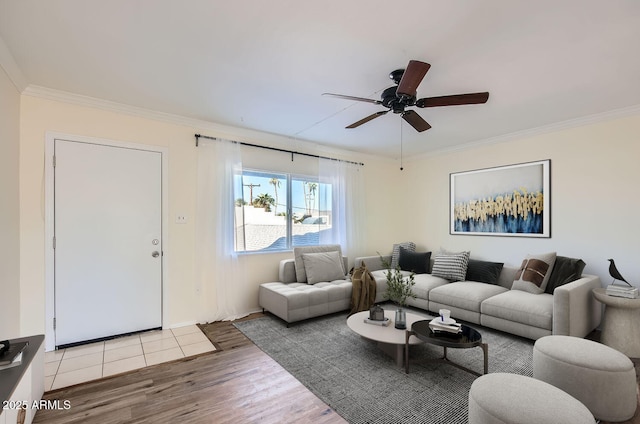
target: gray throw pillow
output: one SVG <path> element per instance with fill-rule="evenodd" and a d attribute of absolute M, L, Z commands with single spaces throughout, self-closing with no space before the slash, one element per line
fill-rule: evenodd
<path fill-rule="evenodd" d="M 497 285 L 498 284 L 498 280 L 504 264 L 500 263 L 469 259 L 466 276 L 466 280 Z"/>
<path fill-rule="evenodd" d="M 304 263 L 302 257 L 303 254 L 310 253 L 317 253 L 322 252 L 337 251 L 342 258 L 341 245 L 317 245 L 315 246 L 304 246 L 294 247 L 293 251 L 294 255 L 296 278 L 297 282 L 302 283 L 307 281 Z M 346 273 L 346 269 L 344 269 L 344 265 L 342 265 L 345 275 Z"/>
<path fill-rule="evenodd" d="M 452 281 L 461 281 L 465 280 L 468 264 L 470 252 L 468 250 L 463 252 L 454 253 L 444 252 L 440 252 L 435 255 L 431 275 L 439 277 Z"/>
<path fill-rule="evenodd" d="M 543 294 L 548 283 L 556 258 L 556 252 L 549 253 L 536 255 L 528 255 L 523 261 L 519 270 L 516 274 L 515 279 L 512 286 L 512 290 L 520 290 L 536 294 Z"/>
<path fill-rule="evenodd" d="M 581 278 L 583 270 L 586 265 L 582 259 L 572 258 L 561 256 L 557 256 L 547 285 L 545 289 L 545 293 L 553 294 L 554 290 L 558 287 L 579 279 Z"/>
<path fill-rule="evenodd" d="M 302 254 L 302 257 L 307 278 L 307 283 L 312 285 L 321 282 L 327 282 L 345 279 L 345 273 L 342 267 L 342 258 L 338 252 L 334 251 L 329 252 L 309 253 Z"/>

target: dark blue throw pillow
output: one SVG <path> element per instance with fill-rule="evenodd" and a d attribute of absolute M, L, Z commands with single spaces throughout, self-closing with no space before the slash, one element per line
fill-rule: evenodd
<path fill-rule="evenodd" d="M 545 293 L 552 294 L 556 288 L 581 278 L 583 270 L 586 264 L 581 259 L 557 256 L 547 285 L 545 289 Z"/>
<path fill-rule="evenodd" d="M 398 264 L 401 270 L 421 274 L 428 273 L 430 261 L 431 252 L 414 252 L 406 249 L 400 246 Z"/>
<path fill-rule="evenodd" d="M 469 259 L 466 275 L 466 280 L 497 285 L 499 276 L 502 270 L 504 264 L 479 260 Z"/>

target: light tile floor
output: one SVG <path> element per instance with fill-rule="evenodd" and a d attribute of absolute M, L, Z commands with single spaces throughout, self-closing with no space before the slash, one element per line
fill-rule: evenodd
<path fill-rule="evenodd" d="M 214 346 L 196 325 L 171 329 L 152 331 L 105 341 L 45 353 L 45 391 L 57 389 L 165 362 L 215 350 Z"/>

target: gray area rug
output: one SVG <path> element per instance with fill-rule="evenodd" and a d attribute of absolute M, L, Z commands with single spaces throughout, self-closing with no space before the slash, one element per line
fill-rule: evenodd
<path fill-rule="evenodd" d="M 376 343 L 362 338 L 346 326 L 347 312 L 301 322 L 288 328 L 285 322 L 271 315 L 233 324 L 243 333 L 298 380 L 350 423 L 467 423 L 468 392 L 475 376 L 449 365 L 440 363 L 420 363 L 421 358 L 440 358 L 443 348 L 425 344 L 412 347 L 410 351 L 411 366 L 409 375 L 376 347 Z M 489 372 L 506 372 L 532 376 L 533 341 L 474 325 L 482 334 L 484 342 L 489 344 Z M 448 349 L 448 356 L 451 360 L 482 373 L 483 363 L 482 351 L 480 347 L 471 349 Z M 424 311 L 412 310 L 411 312 L 426 315 Z M 392 305 L 383 305 L 391 310 Z"/>

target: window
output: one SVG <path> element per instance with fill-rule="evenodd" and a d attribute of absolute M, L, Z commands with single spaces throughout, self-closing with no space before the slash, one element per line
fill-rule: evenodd
<path fill-rule="evenodd" d="M 317 177 L 313 177 L 249 170 L 243 170 L 242 175 L 237 175 L 234 182 L 235 196 L 235 247 L 238 252 L 273 251 L 290 249 L 295 246 L 318 245 L 321 231 L 330 231 L 332 211 L 331 185 L 320 182 Z"/>

